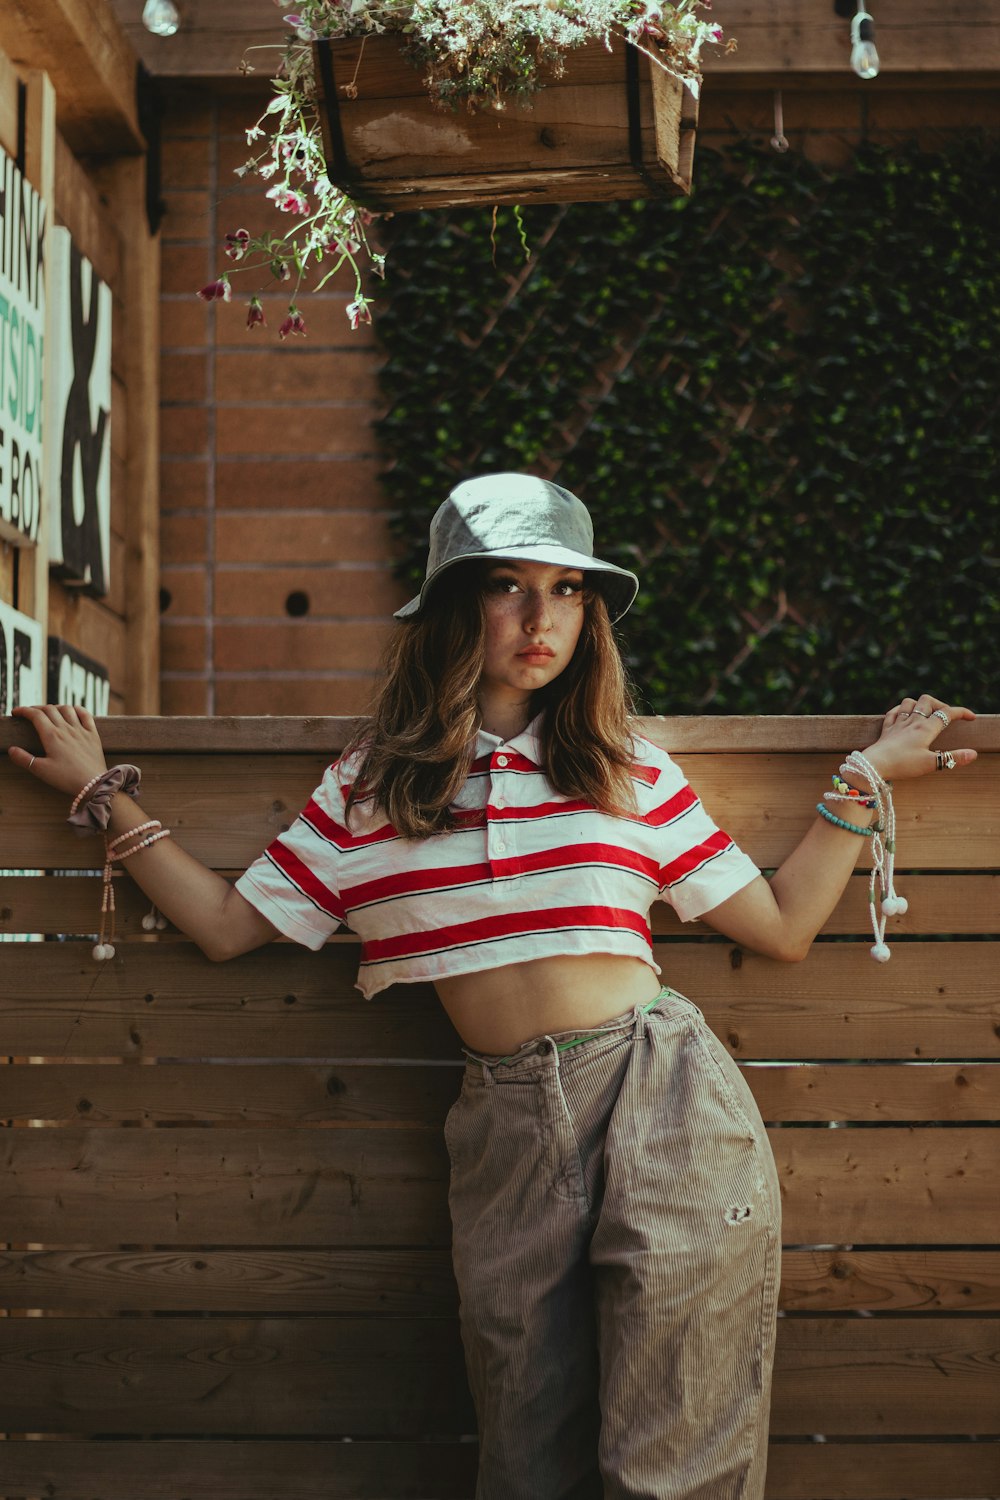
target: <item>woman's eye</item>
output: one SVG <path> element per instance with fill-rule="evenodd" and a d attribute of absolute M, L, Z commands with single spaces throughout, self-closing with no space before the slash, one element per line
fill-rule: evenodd
<path fill-rule="evenodd" d="M 556 586 L 556 592 L 564 597 L 570 597 L 582 593 L 583 589 L 583 583 L 574 581 L 564 581 Z"/>
<path fill-rule="evenodd" d="M 516 592 L 519 587 L 515 579 L 499 577 L 488 580 L 488 591 L 498 594 L 510 594 Z"/>

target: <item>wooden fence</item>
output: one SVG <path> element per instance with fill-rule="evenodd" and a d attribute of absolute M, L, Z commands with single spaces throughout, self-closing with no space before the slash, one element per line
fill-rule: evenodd
<path fill-rule="evenodd" d="M 124 876 L 119 884 L 124 936 L 113 964 L 95 966 L 85 936 L 96 929 L 98 842 L 74 839 L 55 796 L 12 769 L 0 758 L 0 847 L 4 866 L 47 871 L 47 876 L 0 877 L 0 930 L 61 936 L 0 946 L 0 1051 L 13 1064 L 2 1075 L 0 1307 L 1 1496 L 74 1500 L 460 1500 L 473 1494 L 474 1425 L 463 1374 L 449 1264 L 444 1155 L 439 1126 L 458 1082 L 458 1044 L 427 986 L 398 987 L 368 1005 L 354 992 L 355 942 L 336 938 L 317 956 L 283 943 L 216 967 L 183 940 L 142 934 L 143 898 Z M 860 873 L 805 965 L 777 965 L 659 911 L 655 930 L 666 980 L 695 998 L 744 1069 L 770 1129 L 784 1196 L 785 1242 L 768 1500 L 983 1500 L 1000 1495 L 999 989 L 996 941 L 1000 926 L 1000 717 L 948 730 L 940 743 L 977 745 L 976 768 L 899 787 L 899 885 L 911 908 L 894 926 L 892 962 L 870 961 L 866 878 Z M 144 765 L 144 802 L 196 856 L 236 872 L 294 815 L 344 738 L 345 720 L 121 720 L 103 724 L 110 754 Z M 872 723 L 856 719 L 646 720 L 646 732 L 676 755 L 713 813 L 766 868 L 792 847 L 840 754 L 867 739 Z M 2 722 L 0 745 L 30 742 L 24 726 Z"/>

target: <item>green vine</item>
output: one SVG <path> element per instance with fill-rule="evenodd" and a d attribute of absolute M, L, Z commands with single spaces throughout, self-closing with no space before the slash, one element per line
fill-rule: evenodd
<path fill-rule="evenodd" d="M 522 225 L 533 255 L 525 266 L 516 224 L 501 212 L 497 269 L 492 266 L 488 214 L 398 216 L 380 332 L 389 356 L 382 375 L 388 410 L 380 429 L 408 578 L 421 577 L 429 516 L 458 477 L 504 468 L 541 471 L 576 491 L 591 507 L 602 553 L 637 570 L 643 590 L 624 626 L 624 644 L 639 695 L 648 711 L 678 713 L 869 712 L 921 686 L 988 711 L 995 695 L 1000 586 L 995 546 L 1000 520 L 995 440 L 1000 403 L 1000 272 L 1000 141 L 977 137 L 936 154 L 864 148 L 846 173 L 743 145 L 724 160 L 702 150 L 693 198 L 524 210 Z"/>

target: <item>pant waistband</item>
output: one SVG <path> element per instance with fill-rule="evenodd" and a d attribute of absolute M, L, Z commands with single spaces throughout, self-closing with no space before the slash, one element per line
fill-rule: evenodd
<path fill-rule="evenodd" d="M 671 987 L 664 987 L 652 1000 L 632 1009 L 594 1029 L 540 1035 L 523 1043 L 516 1053 L 507 1056 L 478 1054 L 468 1049 L 462 1048 L 469 1062 L 480 1065 L 485 1073 L 491 1073 L 493 1069 L 509 1067 L 537 1055 L 554 1054 L 558 1060 L 559 1055 L 588 1042 L 611 1037 L 636 1025 L 641 1035 L 641 1019 L 669 999 L 686 999 Z"/>

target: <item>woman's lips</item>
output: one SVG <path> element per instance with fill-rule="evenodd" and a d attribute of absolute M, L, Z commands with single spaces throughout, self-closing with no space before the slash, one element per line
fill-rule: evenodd
<path fill-rule="evenodd" d="M 551 649 L 543 645 L 526 648 L 516 654 L 519 658 L 529 662 L 536 661 L 540 662 L 549 660 L 553 658 L 555 654 Z"/>

